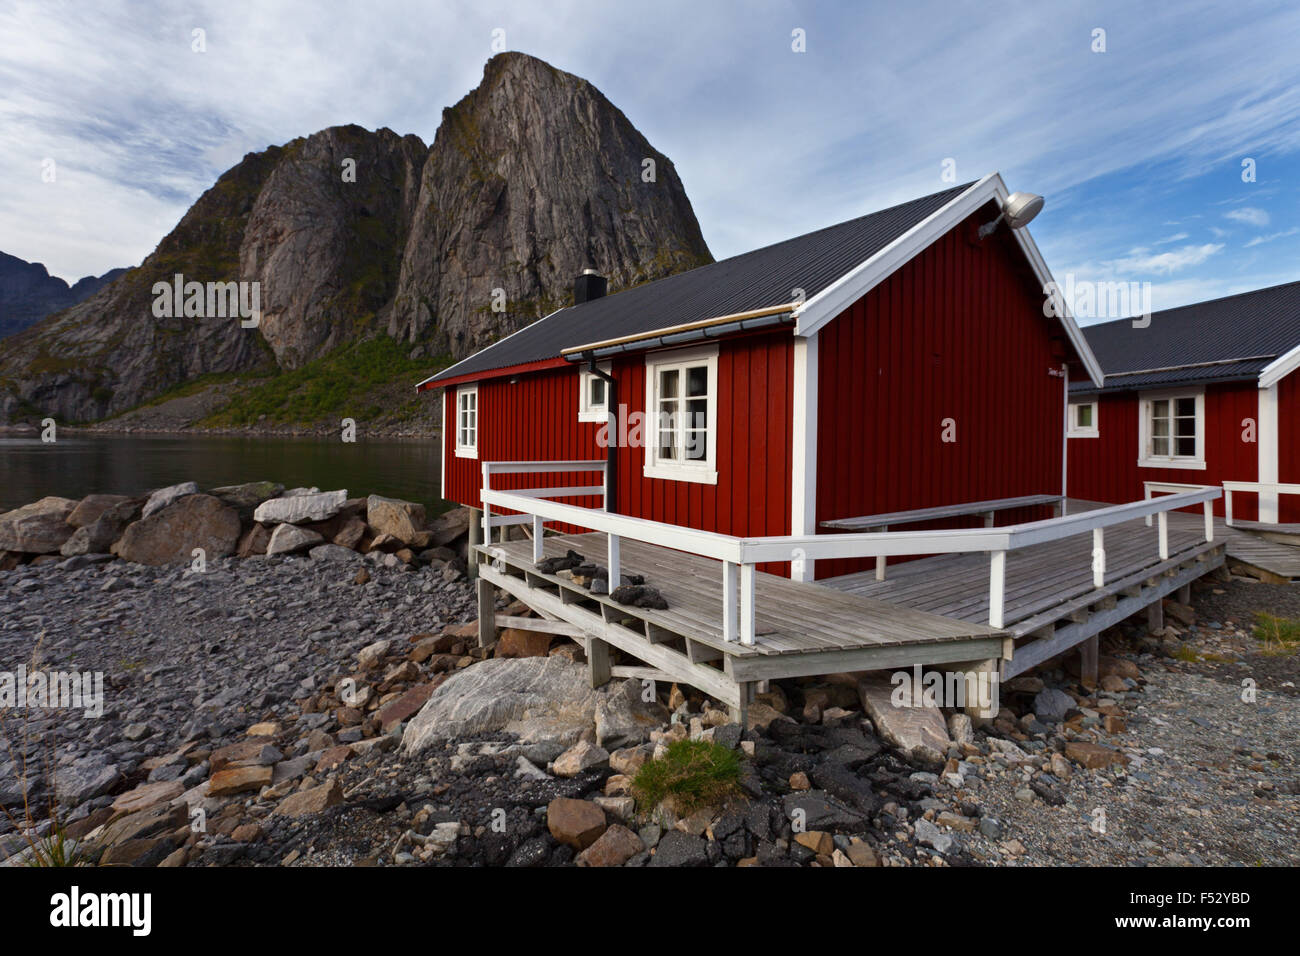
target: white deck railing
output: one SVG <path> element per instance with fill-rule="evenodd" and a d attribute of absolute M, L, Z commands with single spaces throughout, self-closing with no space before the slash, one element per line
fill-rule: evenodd
<path fill-rule="evenodd" d="M 593 493 L 584 489 L 550 488 L 503 491 L 490 488 L 490 475 L 508 471 L 531 472 L 604 471 L 604 462 L 487 463 L 483 464 L 484 482 L 481 497 L 484 507 L 485 541 L 493 524 L 532 523 L 534 562 L 542 559 L 542 535 L 545 522 L 559 522 L 607 534 L 610 590 L 619 580 L 619 540 L 625 538 L 721 560 L 723 639 L 751 645 L 755 642 L 755 597 L 757 563 L 984 552 L 990 555 L 989 626 L 1000 629 L 1004 626 L 1006 557 L 1008 552 L 1092 531 L 1093 586 L 1103 588 L 1106 558 L 1104 528 L 1153 515 L 1158 518 L 1157 550 L 1161 561 L 1170 559 L 1167 512 L 1196 504 L 1204 504 L 1206 541 L 1214 538 L 1212 502 L 1223 494 L 1219 487 L 1210 487 L 1068 515 L 1003 527 L 744 538 L 709 532 L 558 502 L 551 498 Z M 493 506 L 523 513 L 517 516 L 488 517 Z"/>
<path fill-rule="evenodd" d="M 1270 522 L 1264 519 L 1265 510 L 1270 507 L 1275 520 L 1277 516 L 1277 499 L 1283 495 L 1300 495 L 1300 484 L 1293 484 L 1270 482 L 1254 482 L 1224 481 L 1222 485 L 1225 493 L 1225 521 L 1228 526 L 1233 526 L 1233 492 L 1259 494 L 1259 511 L 1261 524 L 1278 524 L 1277 520 Z"/>

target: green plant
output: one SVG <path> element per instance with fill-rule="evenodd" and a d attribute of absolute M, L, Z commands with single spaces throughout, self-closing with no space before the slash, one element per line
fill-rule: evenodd
<path fill-rule="evenodd" d="M 698 740 L 681 740 L 669 744 L 663 756 L 645 763 L 636 774 L 632 786 L 633 793 L 643 808 L 653 808 L 671 796 L 676 811 L 685 814 L 704 807 L 725 803 L 739 796 L 740 758 L 736 752 L 708 741 Z"/>
<path fill-rule="evenodd" d="M 1263 646 L 1263 653 L 1271 655 L 1288 655 L 1294 653 L 1300 646 L 1300 620 L 1284 618 L 1264 612 L 1257 612 L 1253 633 Z"/>

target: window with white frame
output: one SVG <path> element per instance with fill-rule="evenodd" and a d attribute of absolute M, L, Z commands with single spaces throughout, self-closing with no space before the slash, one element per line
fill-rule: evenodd
<path fill-rule="evenodd" d="M 1097 418 L 1098 412 L 1098 403 L 1094 401 L 1070 403 L 1067 433 L 1069 437 L 1090 438 L 1100 437 Z"/>
<path fill-rule="evenodd" d="M 1152 467 L 1204 469 L 1204 392 L 1199 390 L 1143 393 L 1139 400 L 1139 467 Z"/>
<path fill-rule="evenodd" d="M 477 458 L 478 411 L 478 394 L 477 385 L 458 388 L 456 395 L 456 455 L 460 457 Z"/>
<path fill-rule="evenodd" d="M 579 375 L 579 420 L 585 422 L 596 422 L 603 423 L 608 420 L 608 384 L 604 379 L 584 368 Z M 610 363 L 602 363 L 597 366 L 603 373 L 610 374 Z"/>
<path fill-rule="evenodd" d="M 663 353 L 647 356 L 645 476 L 716 484 L 717 394 L 717 346 L 709 348 Z"/>

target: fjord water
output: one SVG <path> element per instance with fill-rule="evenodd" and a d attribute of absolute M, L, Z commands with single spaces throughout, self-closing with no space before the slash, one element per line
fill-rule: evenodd
<path fill-rule="evenodd" d="M 440 445 L 437 438 L 413 440 L 374 440 L 345 443 L 335 439 L 229 436 L 109 436 L 79 434 L 59 437 L 58 441 L 44 444 L 39 437 L 0 438 L 0 510 L 7 510 L 52 494 L 75 499 L 91 493 L 141 494 L 153 489 L 193 479 L 202 489 L 264 479 L 282 483 L 287 487 L 316 486 L 324 490 L 346 488 L 351 496 L 377 494 L 421 502 L 431 514 L 447 506 L 440 498 Z"/>

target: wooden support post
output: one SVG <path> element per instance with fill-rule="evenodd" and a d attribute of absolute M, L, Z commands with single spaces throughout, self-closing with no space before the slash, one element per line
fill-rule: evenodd
<path fill-rule="evenodd" d="M 596 688 L 600 687 L 607 683 L 612 677 L 609 643 L 590 635 L 586 653 L 591 687 Z"/>
<path fill-rule="evenodd" d="M 479 614 L 478 625 L 478 642 L 480 647 L 488 647 L 497 640 L 497 634 L 495 604 L 495 587 L 485 578 L 479 577 L 476 582 L 478 610 Z"/>
<path fill-rule="evenodd" d="M 1168 531 L 1168 512 L 1160 512 L 1158 515 L 1158 527 L 1159 555 L 1162 560 L 1168 560 L 1169 556 Z"/>
<path fill-rule="evenodd" d="M 755 612 L 756 568 L 754 564 L 741 564 L 740 569 L 740 589 L 739 626 L 741 643 L 752 646 L 755 642 L 755 635 L 756 629 Z"/>
<path fill-rule="evenodd" d="M 1231 489 L 1225 489 L 1224 497 L 1225 505 L 1225 524 L 1231 528 L 1233 525 L 1233 501 L 1232 497 L 1233 493 Z M 1207 502 L 1207 507 L 1210 505 Z"/>
<path fill-rule="evenodd" d="M 994 527 L 994 512 L 991 511 L 983 513 L 983 526 L 986 528 L 990 528 Z"/>
<path fill-rule="evenodd" d="M 1183 585 L 1178 589 L 1177 596 L 1179 602 L 1185 604 L 1191 604 L 1191 586 L 1189 582 L 1188 584 Z"/>
<path fill-rule="evenodd" d="M 607 553 L 609 592 L 611 593 L 621 585 L 620 554 L 620 537 L 613 533 L 607 533 L 608 542 Z"/>
<path fill-rule="evenodd" d="M 544 523 L 542 517 L 534 514 L 532 523 L 533 533 L 533 560 L 534 564 L 540 563 L 543 559 L 544 555 Z"/>
<path fill-rule="evenodd" d="M 733 722 L 739 724 L 742 729 L 746 728 L 749 705 L 753 701 L 754 685 L 749 682 L 742 682 L 738 684 L 740 702 L 738 706 L 729 706 L 729 712 Z"/>
<path fill-rule="evenodd" d="M 467 559 L 468 568 L 467 575 L 470 579 L 476 579 L 478 575 L 477 555 L 475 549 L 482 541 L 482 513 L 479 509 L 471 508 L 469 517 Z"/>
<path fill-rule="evenodd" d="M 1105 579 L 1106 557 L 1104 543 L 1104 529 L 1099 527 L 1093 530 L 1093 583 L 1095 588 L 1100 589 L 1105 586 Z"/>
<path fill-rule="evenodd" d="M 1099 661 L 1099 637 L 1095 635 L 1082 642 L 1079 646 L 1081 681 L 1086 688 L 1093 688 L 1097 685 Z"/>
<path fill-rule="evenodd" d="M 723 561 L 723 635 L 724 641 L 731 642 L 738 640 L 738 567 L 734 562 Z"/>
<path fill-rule="evenodd" d="M 1157 632 L 1163 629 L 1164 625 L 1163 612 L 1163 603 L 1161 598 L 1157 598 L 1154 602 L 1147 607 L 1147 626 L 1148 632 L 1153 633 Z"/>
<path fill-rule="evenodd" d="M 1001 667 L 999 659 L 988 659 L 970 663 L 963 668 L 966 674 L 965 687 L 966 700 L 962 710 L 975 720 L 991 720 L 997 717 L 1000 706 L 995 692 L 998 686 Z M 980 700 L 985 694 L 988 699 Z"/>
<path fill-rule="evenodd" d="M 991 553 L 990 580 L 989 626 L 1000 630 L 1004 625 L 1004 607 L 1005 585 L 1006 551 L 995 551 Z"/>

